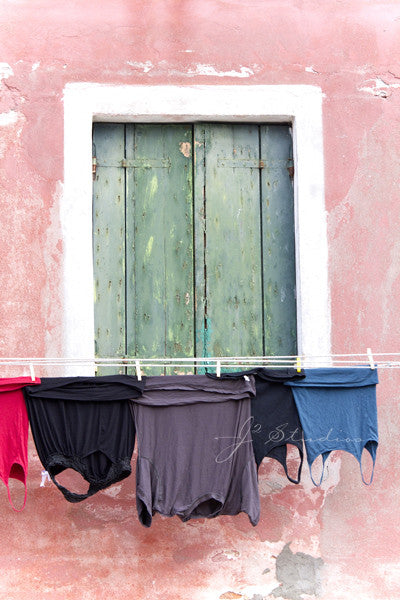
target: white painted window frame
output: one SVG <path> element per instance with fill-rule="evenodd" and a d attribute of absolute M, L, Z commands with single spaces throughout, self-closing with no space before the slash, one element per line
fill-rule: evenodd
<path fill-rule="evenodd" d="M 323 95 L 319 87 L 304 85 L 274 85 L 134 86 L 119 86 L 90 83 L 69 83 L 64 90 L 64 191 L 61 201 L 60 212 L 64 250 L 63 276 L 64 324 L 64 356 L 72 358 L 94 358 L 94 306 L 92 240 L 92 121 L 129 122 L 185 122 L 208 121 L 253 122 L 291 122 L 293 127 L 295 224 L 298 349 L 300 355 L 329 355 L 331 347 L 331 323 L 328 278 L 328 252 L 324 189 L 322 103 Z"/>

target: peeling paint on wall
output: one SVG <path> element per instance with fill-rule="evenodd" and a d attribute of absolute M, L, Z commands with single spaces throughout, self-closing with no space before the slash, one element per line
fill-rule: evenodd
<path fill-rule="evenodd" d="M 200 63 L 185 69 L 178 69 L 165 59 L 153 64 L 150 60 L 144 61 L 133 61 L 129 60 L 125 63 L 131 67 L 133 71 L 140 75 L 147 74 L 152 77 L 167 74 L 170 76 L 177 75 L 185 77 L 193 77 L 200 76 L 224 78 L 248 78 L 254 76 L 256 72 L 260 70 L 260 66 L 256 64 L 249 66 L 242 66 L 228 70 L 219 70 L 215 65 L 204 63 Z M 119 74 L 129 74 L 129 71 L 119 70 Z M 192 53 L 192 50 L 184 50 L 185 53 Z"/>
<path fill-rule="evenodd" d="M 277 558 L 276 563 L 276 578 L 281 582 L 279 587 L 275 588 L 271 593 L 273 596 L 290 600 L 302 600 L 302 594 L 307 594 L 317 596 L 321 593 L 321 569 L 324 561 L 320 558 L 315 558 L 307 554 L 300 552 L 293 553 L 290 548 L 290 542 L 285 545 Z"/>
<path fill-rule="evenodd" d="M 143 62 L 131 61 L 127 61 L 127 64 L 132 67 L 136 70 L 142 71 L 143 73 L 147 73 L 152 70 L 154 66 L 150 60 Z"/>
<path fill-rule="evenodd" d="M 254 71 L 252 68 L 241 66 L 239 71 L 235 70 L 225 71 L 218 71 L 213 65 L 203 64 L 198 64 L 195 70 L 189 70 L 188 73 L 190 75 L 201 75 L 221 77 L 227 77 L 246 78 L 254 75 Z"/>
<path fill-rule="evenodd" d="M 363 91 L 371 94 L 375 96 L 386 98 L 391 94 L 391 90 L 400 88 L 400 83 L 389 83 L 380 77 L 378 77 L 373 80 L 369 80 L 365 83 L 371 85 L 365 85 L 359 88 L 359 91 Z"/>
<path fill-rule="evenodd" d="M 0 80 L 5 79 L 6 79 L 14 74 L 13 70 L 10 65 L 4 62 L 3 62 L 1 63 L 0 64 Z"/>
<path fill-rule="evenodd" d="M 0 114 L 0 126 L 5 126 L 9 125 L 14 124 L 18 121 L 18 116 L 17 112 L 11 110 L 11 111 L 6 112 Z"/>

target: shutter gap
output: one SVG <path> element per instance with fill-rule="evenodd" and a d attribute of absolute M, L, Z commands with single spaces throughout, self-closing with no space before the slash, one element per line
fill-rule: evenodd
<path fill-rule="evenodd" d="M 264 263 L 263 240 L 263 221 L 262 217 L 263 213 L 262 208 L 263 197 L 262 190 L 263 190 L 262 181 L 263 169 L 259 167 L 258 171 L 259 175 L 259 207 L 260 235 L 260 245 L 261 279 L 261 314 L 263 315 L 262 322 L 262 351 L 264 356 L 266 354 L 265 341 L 265 326 L 264 303 Z M 259 160 L 261 165 L 262 151 L 262 136 L 261 125 L 258 125 L 259 153 Z"/>
<path fill-rule="evenodd" d="M 134 307 L 134 312 L 131 317 L 133 319 L 134 325 L 131 330 L 134 334 L 134 355 L 137 356 L 138 341 L 137 328 L 137 279 L 136 260 L 136 256 L 134 256 L 133 261 L 133 280 L 134 278 L 133 291 L 135 300 Z M 132 172 L 133 186 L 133 190 L 134 194 L 132 198 L 133 232 L 133 247 L 136 255 L 136 208 L 137 186 L 137 180 L 136 169 L 133 168 Z M 137 141 L 136 142 L 137 128 L 136 124 L 131 124 L 133 131 L 133 137 L 132 135 L 133 143 L 132 154 L 133 158 L 136 158 Z"/>
<path fill-rule="evenodd" d="M 204 225 L 203 232 L 203 258 L 204 280 L 204 326 L 203 349 L 203 356 L 208 356 L 208 351 L 207 345 L 208 339 L 207 303 L 208 301 L 207 280 L 207 260 L 206 262 L 207 254 L 207 223 L 206 216 L 207 218 L 206 204 L 206 140 L 205 129 L 204 131 L 204 141 L 203 164 L 203 172 L 204 176 L 203 185 L 203 221 Z"/>
<path fill-rule="evenodd" d="M 129 273 L 127 273 L 128 258 L 127 237 L 127 208 L 128 184 L 127 169 L 123 167 L 124 187 L 125 192 L 124 197 L 124 237 L 125 241 L 124 246 L 124 266 L 125 278 L 124 287 L 125 297 L 124 301 L 125 319 L 125 336 L 124 334 L 125 342 L 124 355 L 127 356 L 128 348 L 128 326 L 127 322 L 128 318 L 127 312 L 128 282 Z M 125 123 L 124 128 L 124 158 L 126 161 L 127 153 L 126 149 L 127 147 L 127 126 Z M 127 369 L 124 367 L 124 373 L 127 374 Z"/>
<path fill-rule="evenodd" d="M 169 207 L 165 205 L 167 201 L 164 196 L 162 204 L 163 226 L 164 269 L 164 296 L 163 300 L 164 322 L 164 357 L 168 356 L 167 352 L 168 346 L 167 342 L 168 328 L 167 318 L 168 314 L 167 304 L 168 294 L 168 287 L 169 279 L 168 275 L 167 252 L 167 238 L 166 231 L 170 232 L 166 228 L 166 211 Z M 163 149 L 163 156 L 165 156 L 165 148 L 166 144 L 165 141 L 168 135 L 168 129 L 169 125 L 165 126 L 161 125 L 160 134 L 163 133 L 162 137 Z M 163 375 L 167 374 L 166 367 L 163 370 Z"/>
<path fill-rule="evenodd" d="M 192 275 L 192 285 L 193 319 L 193 353 L 195 357 L 197 355 L 196 340 L 196 323 L 197 305 L 196 282 L 196 230 L 195 195 L 195 155 L 196 151 L 195 142 L 195 131 L 194 124 L 191 124 L 191 131 L 192 155 L 191 159 L 192 183 L 191 187 L 192 191 Z M 194 373 L 197 373 L 197 369 L 194 367 Z"/>

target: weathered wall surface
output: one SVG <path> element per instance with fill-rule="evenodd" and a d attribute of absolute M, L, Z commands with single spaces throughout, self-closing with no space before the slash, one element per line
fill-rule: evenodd
<path fill-rule="evenodd" d="M 324 150 L 333 352 L 361 352 L 369 345 L 376 351 L 400 351 L 397 321 L 400 286 L 400 126 L 400 6 L 396 1 L 208 0 L 112 0 L 103 3 L 93 0 L 2 0 L 0 8 L 0 254 L 0 355 L 5 356 L 63 355 L 62 228 L 59 211 L 63 182 L 63 88 L 69 82 L 95 82 L 111 84 L 313 84 L 323 90 Z M 305 470 L 301 486 L 288 483 L 278 465 L 268 462 L 261 469 L 262 519 L 253 529 L 245 516 L 184 524 L 177 520 L 156 518 L 150 531 L 139 526 L 135 512 L 133 477 L 78 505 L 68 504 L 54 486 L 39 487 L 41 467 L 31 442 L 27 508 L 17 515 L 9 507 L 4 485 L 0 489 L 0 599 L 100 599 L 121 597 L 208 600 L 228 598 L 322 598 L 326 600 L 383 600 L 400 598 L 398 399 L 400 371 L 382 369 L 378 388 L 380 443 L 374 484 L 369 488 L 362 485 L 357 462 L 350 456 L 334 456 L 322 488 L 313 487 Z"/>

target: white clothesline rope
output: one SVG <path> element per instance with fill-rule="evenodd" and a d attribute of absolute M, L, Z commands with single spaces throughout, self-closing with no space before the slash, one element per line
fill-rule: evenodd
<path fill-rule="evenodd" d="M 347 354 L 260 356 L 186 357 L 143 358 L 137 357 L 0 357 L 0 366 L 28 366 L 32 372 L 34 366 L 52 367 L 57 366 L 80 366 L 134 368 L 138 369 L 159 367 L 172 368 L 215 368 L 219 373 L 221 368 L 240 368 L 245 369 L 261 367 L 286 368 L 292 368 L 351 367 L 364 367 L 368 365 L 372 368 L 400 368 L 400 352 L 384 353 L 373 353 L 369 348 L 366 352 Z"/>

